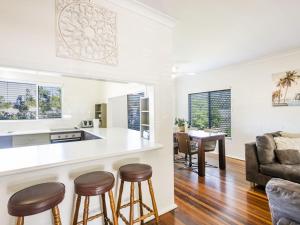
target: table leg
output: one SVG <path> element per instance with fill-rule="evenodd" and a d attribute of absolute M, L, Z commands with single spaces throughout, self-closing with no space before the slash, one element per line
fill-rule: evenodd
<path fill-rule="evenodd" d="M 205 177 L 205 144 L 202 140 L 198 140 L 198 175 L 203 177 L 204 175 Z"/>
<path fill-rule="evenodd" d="M 218 143 L 219 145 L 219 167 L 221 170 L 225 170 L 226 168 L 226 164 L 225 149 L 225 138 L 221 138 L 223 139 L 219 139 Z"/>

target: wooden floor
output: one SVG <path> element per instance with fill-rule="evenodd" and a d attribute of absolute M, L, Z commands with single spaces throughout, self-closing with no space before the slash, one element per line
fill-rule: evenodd
<path fill-rule="evenodd" d="M 266 196 L 262 188 L 251 189 L 249 184 L 245 179 L 245 166 L 243 161 L 227 158 L 227 172 L 221 171 L 217 168 L 212 168 L 206 167 L 206 178 L 199 178 L 196 173 L 192 172 L 188 169 L 184 168 L 182 164 L 175 164 L 175 201 L 179 208 L 160 217 L 160 225 L 193 225 L 208 224 L 212 225 L 219 224 L 226 224 L 230 225 L 239 224 L 271 224 L 271 220 Z M 213 165 L 218 165 L 216 157 L 212 155 L 207 154 L 207 162 Z M 154 223 L 150 221 L 149 225 Z"/>

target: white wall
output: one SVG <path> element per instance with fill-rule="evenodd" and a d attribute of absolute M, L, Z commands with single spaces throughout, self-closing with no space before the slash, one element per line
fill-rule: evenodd
<path fill-rule="evenodd" d="M 282 54 L 246 63 L 236 65 L 213 71 L 204 72 L 198 75 L 179 77 L 176 81 L 176 102 L 177 116 L 188 119 L 188 94 L 198 92 L 218 90 L 231 88 L 232 92 L 232 139 L 227 141 L 226 154 L 232 157 L 244 159 L 244 144 L 248 142 L 254 141 L 256 136 L 266 132 L 282 130 L 296 132 L 300 132 L 300 107 L 272 107 L 272 74 L 300 68 L 300 49 Z"/>
<path fill-rule="evenodd" d="M 109 98 L 121 96 L 130 94 L 134 94 L 142 92 L 146 92 L 146 85 L 144 85 L 140 83 L 125 83 L 109 82 L 105 82 L 106 86 L 106 94 L 107 98 Z"/>
<path fill-rule="evenodd" d="M 6 66 L 31 68 L 37 70 L 54 71 L 81 77 L 95 77 L 106 80 L 115 80 L 153 84 L 155 89 L 155 140 L 164 146 L 161 150 L 152 152 L 145 157 L 139 155 L 141 161 L 151 164 L 153 168 L 153 181 L 158 207 L 160 212 L 168 210 L 174 206 L 174 189 L 172 137 L 173 111 L 172 113 L 173 96 L 171 91 L 173 87 L 171 76 L 172 29 L 172 22 L 161 16 L 155 14 L 139 5 L 135 5 L 133 1 L 121 0 L 95 0 L 94 2 L 117 12 L 118 18 L 119 66 L 107 66 L 98 64 L 55 57 L 55 0 L 28 0 L 24 1 L 14 0 L 2 0 L 0 10 L 0 25 L 1 29 L 0 42 L 0 65 Z M 5 204 L 6 200 L 0 197 L 0 201 Z M 71 216 L 65 214 L 64 218 Z M 1 213 L 6 216 L 6 211 Z M 12 194 L 8 189 L 7 193 Z"/>
<path fill-rule="evenodd" d="M 0 71 L 0 80 L 35 83 L 39 84 L 58 85 L 62 87 L 62 107 L 63 119 L 50 119 L 22 121 L 0 121 L 0 131 L 9 131 L 13 130 L 15 131 L 54 128 L 68 128 L 76 126 L 80 123 L 81 120 L 88 119 L 93 119 L 94 117 L 95 104 L 106 102 L 106 82 L 66 77 L 58 77 L 31 75 L 19 72 L 10 72 Z"/>

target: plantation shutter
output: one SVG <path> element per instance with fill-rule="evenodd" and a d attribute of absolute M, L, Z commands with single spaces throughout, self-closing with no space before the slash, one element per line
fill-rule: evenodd
<path fill-rule="evenodd" d="M 223 132 L 228 136 L 231 136 L 231 91 L 230 89 L 224 90 L 198 93 L 189 94 L 189 122 L 192 127 L 196 127 L 200 129 L 211 128 L 216 128 Z"/>
<path fill-rule="evenodd" d="M 128 115 L 128 129 L 132 129 L 135 130 L 140 131 L 140 98 L 143 97 L 144 97 L 144 93 L 139 93 L 137 94 L 133 94 L 127 95 L 127 99 Z"/>

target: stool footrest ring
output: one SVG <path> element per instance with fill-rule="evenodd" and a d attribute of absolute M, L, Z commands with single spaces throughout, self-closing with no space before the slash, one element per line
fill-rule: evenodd
<path fill-rule="evenodd" d="M 148 206 L 139 200 L 136 200 L 132 203 L 134 204 L 141 203 L 144 208 L 150 212 L 145 215 L 141 216 L 141 217 L 134 220 L 133 223 L 137 223 L 144 220 L 149 217 L 155 215 L 154 210 L 153 210 Z M 130 225 L 130 224 L 123 214 L 120 211 L 120 217 L 124 222 L 126 225 Z M 123 209 L 130 206 L 130 203 L 128 203 L 123 205 L 119 208 L 122 209 Z"/>
<path fill-rule="evenodd" d="M 89 222 L 93 220 L 101 217 L 104 216 L 104 213 L 100 213 L 89 217 L 88 219 L 88 223 Z M 107 221 L 110 225 L 114 225 L 113 224 L 109 218 L 104 218 L 106 222 Z M 78 225 L 83 224 L 83 220 L 81 221 L 80 221 L 77 223 Z"/>

